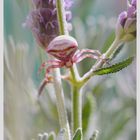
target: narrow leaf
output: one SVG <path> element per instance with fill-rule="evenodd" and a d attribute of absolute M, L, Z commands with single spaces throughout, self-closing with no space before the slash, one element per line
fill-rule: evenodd
<path fill-rule="evenodd" d="M 134 58 L 135 57 L 131 57 L 125 60 L 120 62 L 108 67 L 102 68 L 99 69 L 94 71 L 93 73 L 97 75 L 103 75 L 117 72 L 121 70 L 131 64 Z"/>
<path fill-rule="evenodd" d="M 86 99 L 85 103 L 83 107 L 82 114 L 82 126 L 83 134 L 85 134 L 87 130 L 89 125 L 89 121 L 92 114 L 95 109 L 96 104 L 95 106 L 95 100 L 92 94 L 88 94 L 86 97 Z"/>
<path fill-rule="evenodd" d="M 111 61 L 116 58 L 123 48 L 124 44 L 121 44 L 118 48 L 112 55 L 110 59 L 110 61 Z"/>
<path fill-rule="evenodd" d="M 102 49 L 102 52 L 106 52 L 109 47 L 112 43 L 115 38 L 115 32 L 113 32 L 115 31 L 111 32 L 109 36 L 106 40 Z"/>
<path fill-rule="evenodd" d="M 78 128 L 75 133 L 73 139 L 74 140 L 82 140 L 82 130 L 79 128 Z"/>

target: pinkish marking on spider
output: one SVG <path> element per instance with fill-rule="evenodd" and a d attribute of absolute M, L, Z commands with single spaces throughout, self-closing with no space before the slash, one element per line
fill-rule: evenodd
<path fill-rule="evenodd" d="M 73 37 L 65 35 L 60 35 L 62 36 L 59 36 L 52 40 L 48 46 L 46 50 L 46 52 L 53 56 L 59 60 L 63 61 L 67 61 L 72 58 L 73 54 L 74 55 L 78 48 L 78 44 L 76 40 Z"/>
<path fill-rule="evenodd" d="M 49 83 L 49 79 L 48 78 L 50 73 L 52 69 L 57 68 L 61 68 L 65 66 L 66 68 L 70 68 L 72 67 L 74 63 L 78 63 L 82 61 L 83 59 L 87 58 L 98 59 L 102 59 L 101 56 L 102 54 L 97 50 L 92 50 L 88 49 L 78 50 L 78 44 L 76 40 L 72 37 L 67 35 L 62 35 L 53 39 L 48 46 L 46 50 L 47 53 L 56 58 L 55 60 L 50 60 L 45 63 L 43 63 L 40 69 L 41 71 L 48 63 L 49 65 L 46 69 L 46 74 L 45 78 L 47 82 L 45 82 L 45 79 L 42 87 L 41 85 L 41 92 L 45 86 L 43 85 Z"/>

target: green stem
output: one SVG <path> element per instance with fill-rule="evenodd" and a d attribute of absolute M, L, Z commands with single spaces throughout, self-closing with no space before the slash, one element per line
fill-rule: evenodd
<path fill-rule="evenodd" d="M 78 128 L 82 128 L 82 96 L 80 90 L 81 92 L 81 86 L 80 88 L 78 80 L 79 76 L 79 75 L 77 71 L 78 70 L 74 68 L 76 67 L 71 67 L 70 69 L 72 81 L 72 86 L 71 84 L 72 88 L 72 110 L 71 108 L 72 112 L 71 114 L 72 122 L 72 133 L 73 135 Z"/>
<path fill-rule="evenodd" d="M 70 70 L 73 82 L 77 82 L 77 78 L 75 74 L 75 70 L 72 66 L 70 69 Z"/>
<path fill-rule="evenodd" d="M 73 86 L 72 89 L 72 129 L 73 135 L 77 129 L 78 128 L 82 128 L 82 107 L 81 109 L 82 105 L 82 97 L 81 99 L 82 96 L 80 92 L 80 89 L 75 86 Z"/>
<path fill-rule="evenodd" d="M 115 39 L 112 44 L 106 52 L 105 55 L 106 58 L 109 58 L 116 50 L 120 45 L 119 44 L 121 43 L 120 39 L 116 38 Z"/>
<path fill-rule="evenodd" d="M 62 0 L 57 0 L 56 3 L 57 11 L 57 15 L 59 26 L 59 31 L 60 35 L 67 35 L 68 34 L 67 25 L 65 14 L 64 3 L 64 1 Z"/>
<path fill-rule="evenodd" d="M 72 81 L 72 111 L 71 115 L 72 121 L 72 131 L 74 135 L 75 131 L 79 128 L 82 128 L 82 104 L 81 91 L 80 93 L 81 89 L 80 91 L 81 87 L 79 85 L 78 79 L 79 75 L 74 67 L 70 68 L 70 69 Z"/>

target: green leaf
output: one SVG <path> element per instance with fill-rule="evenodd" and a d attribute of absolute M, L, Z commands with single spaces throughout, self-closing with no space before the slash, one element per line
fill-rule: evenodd
<path fill-rule="evenodd" d="M 109 36 L 106 40 L 102 49 L 102 52 L 106 52 L 108 49 L 110 45 L 111 45 L 115 38 L 115 32 L 113 32 L 115 31 L 111 32 Z"/>
<path fill-rule="evenodd" d="M 110 59 L 110 61 L 111 61 L 116 58 L 119 53 L 120 53 L 123 48 L 124 44 L 123 44 L 119 46 L 117 50 L 113 53 Z"/>
<path fill-rule="evenodd" d="M 120 62 L 108 67 L 102 68 L 99 69 L 94 71 L 93 73 L 97 75 L 103 75 L 117 72 L 121 70 L 131 64 L 134 58 L 135 57 L 131 57 L 125 60 Z"/>
<path fill-rule="evenodd" d="M 109 130 L 108 136 L 107 134 L 104 138 L 106 140 L 112 140 L 116 139 L 121 132 L 123 132 L 123 130 L 128 124 L 131 118 L 132 119 L 133 118 L 132 114 L 126 109 L 124 111 L 124 108 L 122 113 L 122 109 L 121 112 L 117 111 L 117 115 L 113 118 L 113 123 Z"/>
<path fill-rule="evenodd" d="M 82 140 L 82 132 L 81 128 L 78 128 L 75 133 L 73 139 L 74 140 Z"/>
<path fill-rule="evenodd" d="M 82 114 L 82 125 L 83 135 L 85 133 L 88 127 L 90 118 L 93 112 L 96 105 L 95 104 L 95 100 L 92 94 L 89 93 L 86 98 L 86 101 L 83 107 Z"/>

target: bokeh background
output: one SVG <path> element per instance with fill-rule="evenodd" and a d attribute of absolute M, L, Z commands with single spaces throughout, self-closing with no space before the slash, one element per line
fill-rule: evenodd
<path fill-rule="evenodd" d="M 40 65 L 43 62 L 47 59 L 45 52 L 40 49 L 36 43 L 32 35 L 30 30 L 23 27 L 26 17 L 32 8 L 32 4 L 31 0 L 4 0 L 4 37 L 5 41 L 4 46 L 4 140 L 38 140 L 38 133 L 50 132 L 54 131 L 56 134 L 60 131 L 58 120 L 58 116 L 56 108 L 56 102 L 54 90 L 52 85 L 48 85 L 39 99 L 37 97 L 37 90 L 40 82 L 44 75 L 38 75 L 37 72 Z M 127 68 L 118 73 L 101 77 L 98 76 L 90 80 L 83 90 L 83 123 L 84 139 L 87 140 L 95 130 L 99 130 L 98 140 L 136 140 L 136 67 L 135 61 Z M 76 38 L 79 44 L 79 48 L 85 48 L 98 49 L 103 52 L 107 49 L 114 39 L 114 30 L 117 17 L 120 12 L 126 9 L 126 0 L 75 0 L 72 9 L 73 18 L 72 21 L 73 29 L 70 34 Z M 114 61 L 116 62 L 129 56 L 135 55 L 136 49 L 136 43 L 134 41 L 124 45 L 120 53 Z M 64 80 L 63 83 L 66 106 L 69 117 L 69 121 L 71 120 L 70 113 L 71 98 L 69 85 Z M 87 59 L 77 65 L 81 75 L 88 71 L 94 62 L 94 61 Z"/>

